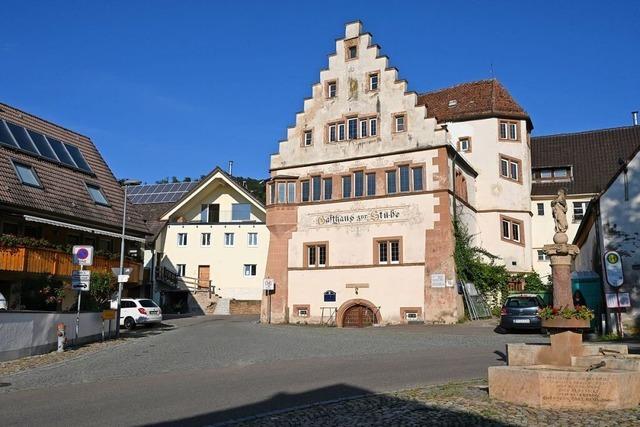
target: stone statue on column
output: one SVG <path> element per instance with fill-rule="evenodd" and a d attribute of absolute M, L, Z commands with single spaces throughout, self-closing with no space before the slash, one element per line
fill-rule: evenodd
<path fill-rule="evenodd" d="M 566 232 L 568 228 L 568 223 L 566 215 L 567 211 L 566 190 L 562 188 L 557 191 L 557 197 L 551 202 L 552 212 L 555 223 L 555 228 L 554 243 L 567 243 L 568 239 Z"/>

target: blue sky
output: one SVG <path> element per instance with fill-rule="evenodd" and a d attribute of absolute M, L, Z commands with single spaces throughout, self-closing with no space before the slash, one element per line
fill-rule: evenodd
<path fill-rule="evenodd" d="M 435 1 L 376 2 L 372 1 L 230 1 L 149 1 L 19 1 L 3 3 L 0 30 L 0 100 L 92 137 L 117 177 L 132 177 L 151 182 L 166 176 L 199 176 L 233 158 L 237 175 L 266 177 L 271 154 L 310 92 L 347 22 L 360 19 L 412 90 L 421 92 L 490 77 L 491 69 L 532 117 L 536 135 L 629 125 L 631 111 L 640 109 L 640 1 L 595 2 Z"/>

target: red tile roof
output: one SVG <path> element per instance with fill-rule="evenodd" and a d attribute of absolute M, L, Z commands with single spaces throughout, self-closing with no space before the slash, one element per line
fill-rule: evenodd
<path fill-rule="evenodd" d="M 119 231 L 121 227 L 124 193 L 110 169 L 91 140 L 87 137 L 0 102 L 0 118 L 75 146 L 79 149 L 94 174 L 87 173 L 32 155 L 20 150 L 0 146 L 0 207 L 11 210 L 111 231 Z M 13 166 L 12 159 L 33 167 L 41 183 L 43 188 L 32 188 L 20 183 Z M 128 221 L 127 232 L 139 235 L 149 234 L 142 217 L 133 209 L 128 209 Z M 85 183 L 99 186 L 109 202 L 109 206 L 97 205 L 89 195 Z"/>
<path fill-rule="evenodd" d="M 425 105 L 427 109 L 427 116 L 438 120 L 438 122 L 459 121 L 479 118 L 494 117 L 514 118 L 527 120 L 532 128 L 530 117 L 526 111 L 516 102 L 503 85 L 496 78 L 465 83 L 448 88 L 422 94 L 418 96 L 418 105 Z"/>

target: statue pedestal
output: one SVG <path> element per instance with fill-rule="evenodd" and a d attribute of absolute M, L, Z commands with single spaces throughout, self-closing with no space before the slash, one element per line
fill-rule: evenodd
<path fill-rule="evenodd" d="M 579 248 L 575 245 L 564 243 L 558 243 L 544 246 L 544 250 L 549 257 L 552 271 L 553 291 L 553 307 L 564 307 L 566 306 L 573 307 L 573 301 L 571 283 L 571 266 L 573 258 L 579 253 Z"/>

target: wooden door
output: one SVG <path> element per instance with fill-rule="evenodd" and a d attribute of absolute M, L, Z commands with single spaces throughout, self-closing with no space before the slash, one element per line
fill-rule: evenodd
<path fill-rule="evenodd" d="M 372 310 L 366 306 L 360 305 L 355 305 L 349 308 L 348 308 L 344 315 L 343 322 L 343 327 L 361 327 L 370 326 L 375 323 L 375 316 Z"/>
<path fill-rule="evenodd" d="M 208 265 L 200 265 L 198 268 L 198 286 L 202 288 L 208 288 L 209 286 L 210 274 L 210 266 Z"/>

